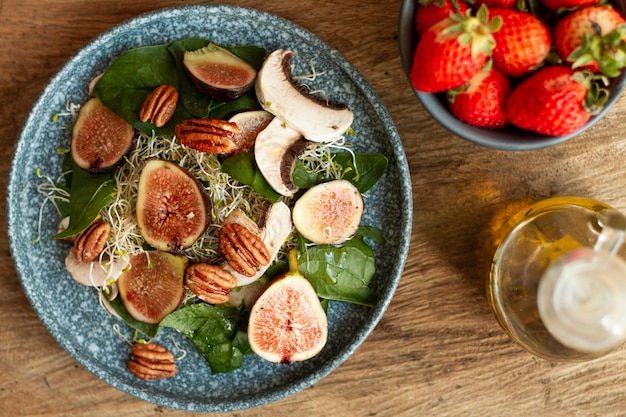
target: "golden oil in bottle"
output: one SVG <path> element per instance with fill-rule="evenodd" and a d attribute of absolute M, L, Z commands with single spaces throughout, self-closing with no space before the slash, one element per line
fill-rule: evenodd
<path fill-rule="evenodd" d="M 610 335 L 601 342 L 594 339 L 603 337 L 603 323 L 614 319 L 612 315 L 621 314 L 622 307 L 626 312 L 626 285 L 615 281 L 626 282 L 626 264 L 615 254 L 622 243 L 626 223 L 622 224 L 623 216 L 607 205 L 594 200 L 578 197 L 558 197 L 541 201 L 514 215 L 503 227 L 503 239 L 496 249 L 487 286 L 487 299 L 498 321 L 509 337 L 534 355 L 550 360 L 579 361 L 592 359 L 602 356 L 619 345 L 625 336 L 621 334 L 624 319 L 611 324 Z M 544 284 L 543 294 L 539 291 L 543 280 L 552 284 Z M 624 266 L 624 280 L 618 276 Z M 615 291 L 624 287 L 624 294 Z M 577 334 L 580 329 L 586 331 L 583 335 Z M 586 323 L 588 317 L 594 323 Z M 607 212 L 611 217 L 607 222 Z M 598 283 L 608 283 L 604 287 Z M 610 244 L 605 242 L 610 237 Z"/>

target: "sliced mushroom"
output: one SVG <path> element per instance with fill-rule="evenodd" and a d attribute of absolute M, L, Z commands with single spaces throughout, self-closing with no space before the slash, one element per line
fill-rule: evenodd
<path fill-rule="evenodd" d="M 276 116 L 263 131 L 259 133 L 255 142 L 254 155 L 257 166 L 261 173 L 268 183 L 275 191 L 284 196 L 292 196 L 299 188 L 293 183 L 292 174 L 297 158 L 306 148 L 310 142 L 302 138 L 302 135 L 297 131 L 289 127 L 278 118 Z"/>
<path fill-rule="evenodd" d="M 240 274 L 233 270 L 228 264 L 224 263 L 222 267 L 232 273 L 237 279 L 237 283 L 238 287 L 248 285 L 259 279 L 265 272 L 275 258 L 286 239 L 290 236 L 292 229 L 291 212 L 288 206 L 284 202 L 279 202 L 271 205 L 263 217 L 264 221 L 260 226 L 260 236 L 270 255 L 270 260 L 269 264 L 265 266 L 261 266 L 255 275 L 250 277 Z"/>
<path fill-rule="evenodd" d="M 253 233 L 259 235 L 261 231 L 258 224 L 253 220 L 245 214 L 243 210 L 237 207 L 225 218 L 223 224 L 235 223 L 245 227 Z"/>
<path fill-rule="evenodd" d="M 127 266 L 129 262 L 127 258 L 118 258 L 106 263 L 102 263 L 98 260 L 90 262 L 80 262 L 76 256 L 75 249 L 71 248 L 65 259 L 65 266 L 68 272 L 75 281 L 87 286 L 103 287 L 110 280 L 116 280 Z"/>
<path fill-rule="evenodd" d="M 109 288 L 108 294 L 103 291 L 99 291 L 99 296 L 100 302 L 110 314 L 119 319 L 122 319 L 118 312 L 113 308 L 110 302 L 114 300 L 118 296 L 119 292 L 118 288 L 117 283 L 113 283 Z"/>
<path fill-rule="evenodd" d="M 308 93 L 304 87 L 292 78 L 290 62 L 295 54 L 289 50 L 278 49 L 270 54 L 266 59 L 258 75 L 255 87 L 257 97 L 263 108 L 285 122 L 289 127 L 301 133 L 306 139 L 316 142 L 323 142 L 332 140 L 344 134 L 350 126 L 354 118 L 353 112 L 347 106 L 329 104 Z"/>

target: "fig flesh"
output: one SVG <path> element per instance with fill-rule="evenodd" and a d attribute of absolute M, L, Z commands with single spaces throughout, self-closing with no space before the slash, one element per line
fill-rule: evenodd
<path fill-rule="evenodd" d="M 271 362 L 288 364 L 294 362 L 306 360 L 318 354 L 326 344 L 328 333 L 328 322 L 325 312 L 317 295 L 311 283 L 299 271 L 296 251 L 289 251 L 289 272 L 272 281 L 252 306 L 249 318 L 248 331 L 248 338 L 251 349 L 260 357 Z"/>
<path fill-rule="evenodd" d="M 120 297 L 123 304 L 130 315 L 135 319 L 141 322 L 151 324 L 157 324 L 166 316 L 177 308 L 182 300 L 184 293 L 183 278 L 188 261 L 186 257 L 159 251 L 153 251 L 133 255 L 130 260 L 130 268 L 120 275 L 117 282 Z"/>
<path fill-rule="evenodd" d="M 81 108 L 72 131 L 71 154 L 74 161 L 80 168 L 94 172 L 108 171 L 117 166 L 131 149 L 133 143 L 134 133 L 133 127 L 110 110 L 98 98 L 91 98 Z"/>
<path fill-rule="evenodd" d="M 140 233 L 147 243 L 156 249 L 164 251 L 175 252 L 189 247 L 205 232 L 210 223 L 210 213 L 212 204 L 201 185 L 186 169 L 172 162 L 158 159 L 154 159 L 147 162 L 141 172 L 138 185 L 136 208 L 136 215 Z"/>
<path fill-rule="evenodd" d="M 205 47 L 194 51 L 185 51 L 183 59 L 183 64 L 192 81 L 203 94 L 221 101 L 232 101 L 244 95 L 252 89 L 258 72 L 250 64 L 229 51 L 215 44 L 211 43 Z"/>
<path fill-rule="evenodd" d="M 228 121 L 236 124 L 239 130 L 233 140 L 236 144 L 236 153 L 245 152 L 249 152 L 252 147 L 255 143 L 257 136 L 262 130 L 266 128 L 274 116 L 270 113 L 263 110 L 251 110 L 238 113 L 231 117 Z"/>
<path fill-rule="evenodd" d="M 354 185 L 347 180 L 339 179 L 316 185 L 307 190 L 296 202 L 293 208 L 292 215 L 293 224 L 301 235 L 314 243 L 331 245 L 340 244 L 351 238 L 356 232 L 361 220 L 364 208 L 362 195 Z"/>

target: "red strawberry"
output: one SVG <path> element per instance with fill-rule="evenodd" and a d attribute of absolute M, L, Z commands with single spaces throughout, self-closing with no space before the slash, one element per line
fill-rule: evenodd
<path fill-rule="evenodd" d="M 507 75 L 515 77 L 521 77 L 529 74 L 541 66 L 550 51 L 552 40 L 549 27 L 535 16 L 529 13 L 510 9 L 493 9 L 489 12 L 494 16 L 500 16 L 502 20 L 502 28 L 493 34 L 496 44 L 492 54 L 494 65 Z"/>
<path fill-rule="evenodd" d="M 560 9 L 570 9 L 582 7 L 590 5 L 594 5 L 600 3 L 601 0 L 541 0 L 541 3 L 549 9 L 553 11 L 557 11 Z"/>
<path fill-rule="evenodd" d="M 422 36 L 432 25 L 444 19 L 449 17 L 451 13 L 465 14 L 468 8 L 467 4 L 462 1 L 454 0 L 419 0 L 416 11 L 415 19 L 418 36 Z"/>
<path fill-rule="evenodd" d="M 589 69 L 594 72 L 601 72 L 608 77 L 615 77 L 619 75 L 621 69 L 626 66 L 626 24 L 626 20 L 611 6 L 590 6 L 578 9 L 566 16 L 555 25 L 553 34 L 556 50 L 561 59 L 571 64 L 573 68 Z"/>
<path fill-rule="evenodd" d="M 474 126 L 486 128 L 501 128 L 510 124 L 505 112 L 505 103 L 512 90 L 510 79 L 494 67 L 481 71 L 471 79 L 468 84 L 456 90 L 449 90 L 448 95 L 448 102 L 451 113 L 464 122 Z"/>
<path fill-rule="evenodd" d="M 480 7 L 476 17 L 470 16 L 453 15 L 437 23 L 429 28 L 420 39 L 416 48 L 411 74 L 411 80 L 414 87 L 418 90 L 424 92 L 441 92 L 458 87 L 466 83 L 485 65 L 494 45 L 494 41 L 491 32 L 498 27 L 499 19 L 488 20 L 488 13 L 486 7 Z"/>
<path fill-rule="evenodd" d="M 513 8 L 517 6 L 520 0 L 476 0 L 474 4 L 476 8 L 484 4 L 490 9 L 501 8 Z"/>
<path fill-rule="evenodd" d="M 606 100 L 606 91 L 598 88 L 593 79 L 586 78 L 584 71 L 575 71 L 565 66 L 560 65 L 543 68 L 525 79 L 513 90 L 506 103 L 506 113 L 512 124 L 520 128 L 551 136 L 559 136 L 571 133 L 579 129 L 588 121 L 591 116 L 599 111 Z M 597 102 L 593 102 L 592 98 L 597 98 Z"/>

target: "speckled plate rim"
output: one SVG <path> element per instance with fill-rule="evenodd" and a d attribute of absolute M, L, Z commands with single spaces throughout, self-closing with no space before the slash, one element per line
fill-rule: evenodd
<path fill-rule="evenodd" d="M 442 103 L 441 95 L 417 91 L 412 85 L 410 79 L 410 70 L 413 63 L 413 54 L 416 44 L 414 17 L 417 3 L 413 0 L 403 0 L 400 11 L 398 26 L 398 42 L 403 68 L 407 78 L 409 86 L 429 114 L 443 126 L 456 135 L 469 141 L 482 146 L 499 150 L 516 151 L 525 151 L 536 150 L 559 144 L 576 137 L 590 128 L 604 116 L 621 96 L 622 91 L 626 85 L 626 76 L 622 75 L 619 79 L 612 81 L 611 89 L 620 93 L 611 95 L 602 110 L 591 118 L 583 127 L 572 133 L 561 136 L 547 136 L 519 130 L 515 135 L 505 130 L 489 130 L 471 126 L 462 122 L 451 114 Z M 624 13 L 625 5 L 619 4 L 618 8 Z"/>
<path fill-rule="evenodd" d="M 373 330 L 388 307 L 402 274 L 410 242 L 412 219 L 412 203 L 410 174 L 401 141 L 391 118 L 371 87 L 358 71 L 339 53 L 308 31 L 287 20 L 258 10 L 228 5 L 193 5 L 156 10 L 128 20 L 97 36 L 73 56 L 51 79 L 30 111 L 14 150 L 9 175 L 7 195 L 7 217 L 9 244 L 18 276 L 28 299 L 44 325 L 61 346 L 78 362 L 89 371 L 108 384 L 128 394 L 152 403 L 174 409 L 205 412 L 223 412 L 255 407 L 276 401 L 310 386 L 328 374 L 348 358 Z M 23 214 L 17 202 L 27 186 L 18 173 L 25 159 L 33 149 L 33 140 L 28 139 L 33 127 L 49 109 L 45 109 L 47 99 L 53 95 L 61 80 L 87 56 L 133 28 L 164 18 L 173 19 L 199 14 L 232 16 L 244 13 L 265 21 L 269 21 L 279 29 L 302 39 L 332 58 L 334 64 L 350 78 L 369 107 L 373 115 L 378 119 L 391 151 L 390 158 L 390 167 L 395 173 L 393 180 L 399 184 L 400 194 L 393 197 L 397 206 L 393 209 L 395 234 L 394 251 L 395 259 L 384 273 L 384 288 L 378 288 L 379 298 L 375 306 L 368 310 L 365 323 L 361 323 L 358 332 L 348 335 L 347 343 L 321 359 L 324 363 L 303 367 L 303 375 L 295 374 L 293 379 L 269 388 L 265 391 L 242 397 L 223 398 L 209 401 L 190 401 L 160 392 L 155 394 L 147 384 L 129 383 L 126 375 L 109 371 L 87 353 L 83 352 L 70 340 L 64 337 L 63 331 L 55 321 L 55 317 L 43 309 L 47 301 L 37 292 L 32 279 L 27 276 L 29 257 L 18 252 L 26 247 L 19 232 L 19 221 Z M 111 60 L 129 47 L 109 52 Z M 338 320 L 330 310 L 329 321 Z"/>

